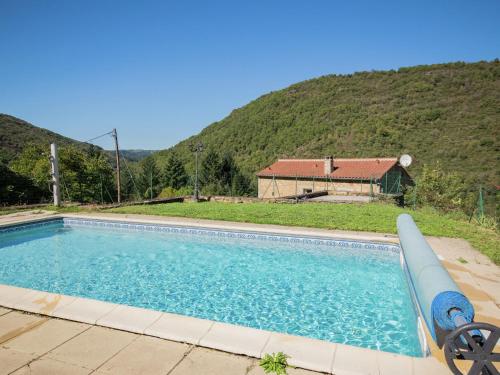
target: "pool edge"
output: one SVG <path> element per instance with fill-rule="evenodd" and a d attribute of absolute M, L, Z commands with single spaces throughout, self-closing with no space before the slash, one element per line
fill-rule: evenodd
<path fill-rule="evenodd" d="M 359 369 L 360 363 L 351 361 L 356 357 L 364 358 L 361 366 L 377 366 L 381 374 L 391 373 L 390 368 L 408 369 L 410 373 L 419 374 L 414 369 L 437 365 L 432 357 L 416 357 L 364 348 L 305 337 L 286 334 L 175 314 L 159 312 L 154 310 L 133 307 L 86 298 L 63 295 L 0 284 L 0 306 L 15 310 L 120 330 L 223 351 L 258 358 L 269 352 L 283 351 L 291 356 L 289 363 L 300 368 L 332 374 L 341 371 L 353 371 L 360 374 L 365 373 Z M 141 316 L 140 322 L 130 318 Z"/>
<path fill-rule="evenodd" d="M 203 229 L 215 231 L 231 231 L 251 233 L 257 233 L 265 235 L 287 236 L 314 239 L 356 242 L 361 242 L 370 243 L 378 245 L 387 245 L 400 248 L 399 241 L 394 243 L 394 239 L 370 234 L 364 235 L 358 235 L 356 239 L 348 238 L 342 234 L 331 231 L 319 230 L 312 228 L 299 228 L 284 226 L 281 228 L 270 228 L 264 225 L 258 225 L 243 223 L 235 223 L 231 222 L 223 223 L 217 222 L 217 224 L 207 226 L 207 220 L 189 222 L 173 220 L 175 218 L 141 218 L 126 216 L 93 215 L 71 214 L 52 214 L 41 217 L 32 218 L 19 218 L 10 222 L 0 224 L 0 229 L 5 227 L 23 225 L 46 221 L 54 221 L 67 219 L 117 222 L 124 223 L 135 223 L 145 225 L 159 225 Z M 298 336 L 273 333 L 275 335 L 281 335 L 300 339 L 299 342 L 304 342 L 304 340 L 310 340 L 334 345 L 335 347 L 340 346 L 351 348 L 350 352 L 358 349 L 366 351 L 365 356 L 369 356 L 373 357 L 373 353 L 384 353 L 379 355 L 386 358 L 385 354 L 389 356 L 397 356 L 419 360 L 423 360 L 431 357 L 426 343 L 422 343 L 422 336 L 425 340 L 425 335 L 422 331 L 422 326 L 417 321 L 419 339 L 425 348 L 423 352 L 423 357 L 413 357 L 400 354 L 379 351 L 320 340 Z M 253 355 L 232 350 L 230 345 L 222 343 L 219 347 L 206 346 L 211 348 L 255 357 L 255 351 L 252 351 Z M 299 361 L 295 366 L 317 371 L 326 371 L 324 364 L 321 370 L 317 368 L 311 368 L 307 362 L 303 363 Z M 58 298 L 79 298 L 45 292 L 38 292 L 53 296 L 61 296 Z M 412 296 L 412 306 L 417 309 L 417 318 L 421 321 L 421 314 L 418 307 L 413 300 Z M 204 320 L 181 315 L 168 313 L 168 314 L 191 319 Z M 58 317 L 60 318 L 79 321 L 76 316 L 71 317 Z M 175 341 L 189 342 L 177 339 L 173 335 L 171 338 L 161 337 Z M 32 311 L 21 308 L 18 310 L 32 312 L 45 315 L 43 312 Z M 97 319 L 93 323 L 86 319 L 85 323 L 100 325 Z M 132 330 L 106 325 L 106 327 L 127 330 L 134 333 Z M 413 293 L 413 286 L 409 283 L 410 295 Z M 230 324 L 228 325 L 245 329 L 247 327 Z M 407 271 L 402 264 L 403 273 L 407 276 Z M 101 304 L 108 303 L 96 300 L 90 300 Z M 126 305 L 112 304 L 116 307 Z M 296 359 L 289 362 L 294 365 Z M 0 287 L 9 285 L 0 284 Z M 14 306 L 6 307 L 17 309 Z M 335 357 L 336 350 L 332 353 Z M 3 302 L 0 298 L 0 306 Z M 256 330 L 253 327 L 247 329 Z M 57 317 L 57 315 L 46 315 Z M 33 292 L 34 290 L 26 289 Z M 137 308 L 129 307 L 131 309 Z"/>

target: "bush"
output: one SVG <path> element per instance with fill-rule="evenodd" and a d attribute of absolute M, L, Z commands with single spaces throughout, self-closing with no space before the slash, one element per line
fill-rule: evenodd
<path fill-rule="evenodd" d="M 182 187 L 178 189 L 175 189 L 171 187 L 164 187 L 158 196 L 158 198 L 169 198 L 185 196 L 193 194 L 192 188 L 188 187 Z"/>
<path fill-rule="evenodd" d="M 409 187 L 405 194 L 405 201 L 407 205 L 415 205 L 419 207 L 430 206 L 443 211 L 463 210 L 464 212 L 469 213 L 473 211 L 475 200 L 474 195 L 468 192 L 467 185 L 459 175 L 455 173 L 447 173 L 443 171 L 438 161 L 434 166 L 424 165 L 421 175 L 416 180 L 415 186 Z"/>

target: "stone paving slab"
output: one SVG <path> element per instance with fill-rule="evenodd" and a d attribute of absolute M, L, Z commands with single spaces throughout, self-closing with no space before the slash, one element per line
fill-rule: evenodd
<path fill-rule="evenodd" d="M 136 333 L 144 333 L 145 329 L 150 326 L 162 316 L 162 312 L 158 311 L 150 310 L 122 305 L 117 307 L 101 318 L 97 320 L 97 324 L 102 326 L 124 330 Z"/>
<path fill-rule="evenodd" d="M 0 307 L 0 316 L 4 315 L 12 311 L 13 310 L 7 309 L 9 308 Z"/>
<path fill-rule="evenodd" d="M 272 333 L 268 342 L 263 350 L 263 353 L 274 353 L 281 352 L 285 353 L 291 357 L 288 361 L 291 365 L 316 371 L 330 373 L 334 362 L 335 352 L 337 348 L 337 344 L 332 343 L 325 341 L 276 333 Z"/>
<path fill-rule="evenodd" d="M 1 344 L 12 338 L 17 336 L 32 329 L 37 326 L 45 322 L 48 318 L 32 315 L 26 314 L 18 312 L 11 312 L 1 316 L 0 319 L 0 344 Z"/>
<path fill-rule="evenodd" d="M 9 285 L 0 284 L 0 303 L 2 307 L 13 308 L 16 303 L 23 300 L 25 296 L 33 292 L 33 290 L 11 286 Z"/>
<path fill-rule="evenodd" d="M 95 324 L 97 320 L 108 314 L 118 305 L 95 300 L 83 298 L 77 298 L 69 304 L 57 308 L 51 315 L 60 318 L 84 322 L 90 324 Z"/>
<path fill-rule="evenodd" d="M 209 320 L 200 319 L 173 314 L 164 313 L 159 319 L 144 331 L 145 334 L 170 340 L 184 342 L 192 344 L 198 344 L 201 339 L 209 330 L 214 323 Z"/>
<path fill-rule="evenodd" d="M 288 369 L 287 367 L 287 375 L 319 375 L 320 373 L 315 372 L 298 368 L 289 367 Z M 265 373 L 263 369 L 258 365 L 258 361 L 257 360 L 253 368 L 246 374 L 244 375 L 270 375 Z"/>
<path fill-rule="evenodd" d="M 48 358 L 42 358 L 32 362 L 16 371 L 11 375 L 85 375 L 90 374 L 92 370 L 80 367 Z"/>
<path fill-rule="evenodd" d="M 338 375 L 347 375 L 355 373 L 370 375 L 375 375 L 379 373 L 377 357 L 375 351 L 356 347 L 350 347 L 343 345 L 338 345 L 335 354 L 332 372 Z"/>
<path fill-rule="evenodd" d="M 5 375 L 9 374 L 19 368 L 28 363 L 35 358 L 35 356 L 27 353 L 17 351 L 12 349 L 0 348 L 0 375 Z"/>
<path fill-rule="evenodd" d="M 271 335 L 271 332 L 257 329 L 216 322 L 213 325 L 205 336 L 200 341 L 200 346 L 204 346 L 237 354 L 243 354 L 259 358 L 261 355 L 263 350 Z"/>
<path fill-rule="evenodd" d="M 138 335 L 125 332 L 94 326 L 76 337 L 46 354 L 46 357 L 77 366 L 95 370 L 109 359 L 131 343 Z"/>
<path fill-rule="evenodd" d="M 76 297 L 62 295 L 39 291 L 34 290 L 31 292 L 26 294 L 19 300 L 13 304 L 13 308 L 34 313 L 38 313 L 46 315 L 50 315 L 52 312 L 58 308 L 64 307 L 74 301 Z"/>
<path fill-rule="evenodd" d="M 195 347 L 169 375 L 240 375 L 247 374 L 249 370 L 255 366 L 255 361 L 248 357 L 233 355 L 227 353 L 215 351 L 203 348 Z"/>
<path fill-rule="evenodd" d="M 188 345 L 146 336 L 140 336 L 124 349 L 101 366 L 94 374 L 109 375 L 113 374 L 120 375 L 131 375 L 135 374 L 152 375 L 162 375 L 166 374 L 178 364 L 184 357 L 185 353 L 189 350 L 190 346 Z"/>
<path fill-rule="evenodd" d="M 50 319 L 25 333 L 13 338 L 2 345 L 6 348 L 13 349 L 18 351 L 40 356 L 46 353 L 67 341 L 86 330 L 90 328 L 90 326 L 86 324 L 57 319 Z"/>

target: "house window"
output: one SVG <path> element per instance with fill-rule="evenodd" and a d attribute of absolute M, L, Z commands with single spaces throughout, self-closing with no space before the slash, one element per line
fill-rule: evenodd
<path fill-rule="evenodd" d="M 303 194 L 307 194 L 312 193 L 312 189 L 303 189 Z"/>

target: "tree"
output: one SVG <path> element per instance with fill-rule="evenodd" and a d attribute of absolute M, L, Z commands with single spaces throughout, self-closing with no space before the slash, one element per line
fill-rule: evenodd
<path fill-rule="evenodd" d="M 460 209 L 464 210 L 465 212 L 470 211 L 473 200 L 473 195 L 469 193 L 465 182 L 457 173 L 445 173 L 438 161 L 434 166 L 424 165 L 421 174 L 416 180 L 415 186 L 409 188 L 405 195 L 405 202 L 408 204 L 415 204 L 419 206 L 430 206 L 445 211 Z"/>
<path fill-rule="evenodd" d="M 35 185 L 32 180 L 11 170 L 4 164 L 0 161 L 0 204 L 18 204 L 40 202 L 48 197 L 48 196 Z"/>
<path fill-rule="evenodd" d="M 149 199 L 154 198 L 158 195 L 161 190 L 161 186 L 160 183 L 161 179 L 160 172 L 153 157 L 146 157 L 141 163 L 142 171 L 139 178 L 139 182 L 141 189 L 143 193 L 143 197 Z"/>
<path fill-rule="evenodd" d="M 233 175 L 231 189 L 232 195 L 239 196 L 247 196 L 252 194 L 253 193 L 249 179 L 239 171 L 238 170 L 234 176 Z"/>
<path fill-rule="evenodd" d="M 113 171 L 108 158 L 98 149 L 91 147 L 86 151 L 71 145 L 59 147 L 59 165 L 62 199 L 83 202 L 91 202 L 112 201 L 115 194 Z M 51 181 L 49 155 L 48 149 L 41 146 L 32 144 L 26 147 L 20 155 L 11 164 L 12 170 L 27 179 L 38 189 L 41 199 L 51 199 L 51 193 L 50 189 Z"/>
<path fill-rule="evenodd" d="M 215 195 L 223 193 L 223 189 L 221 181 L 221 162 L 218 154 L 213 150 L 209 150 L 206 155 L 201 164 L 200 182 L 202 186 L 202 190 L 204 194 Z"/>
<path fill-rule="evenodd" d="M 178 157 L 176 153 L 172 152 L 167 160 L 167 162 L 164 171 L 164 185 L 168 187 L 172 187 L 174 189 L 179 189 L 187 185 L 188 177 L 186 171 L 182 162 Z"/>
<path fill-rule="evenodd" d="M 230 153 L 225 153 L 221 160 L 220 171 L 220 182 L 226 194 L 231 194 L 232 190 L 232 183 L 234 176 L 238 173 L 238 169 L 234 160 Z"/>

